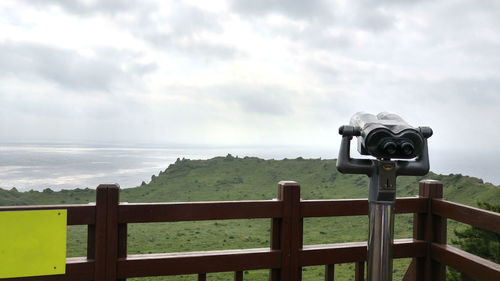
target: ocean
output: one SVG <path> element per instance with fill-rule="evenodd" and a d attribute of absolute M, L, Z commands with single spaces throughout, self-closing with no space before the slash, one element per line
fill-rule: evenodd
<path fill-rule="evenodd" d="M 332 159 L 336 157 L 338 148 L 292 147 L 261 146 L 257 147 L 157 147 L 113 145 L 67 144 L 0 144 L 0 188 L 9 189 L 14 187 L 20 191 L 50 189 L 54 190 L 82 188 L 95 188 L 102 183 L 118 183 L 123 189 L 138 186 L 144 181 L 149 182 L 153 174 L 157 175 L 159 171 L 164 170 L 178 158 L 197 159 L 206 159 L 218 156 L 224 156 L 230 153 L 234 156 L 252 156 L 268 159 L 298 158 L 296 157 Z M 483 178 L 485 182 L 500 184 L 499 162 L 500 154 L 460 153 L 437 151 L 431 151 L 431 171 L 444 174 L 459 173 Z"/>
<path fill-rule="evenodd" d="M 15 188 L 20 191 L 50 189 L 54 190 L 84 188 L 95 188 L 102 183 L 117 183 L 123 188 L 138 187 L 143 181 L 149 182 L 152 175 L 164 170 L 178 158 L 197 159 L 207 159 L 218 156 L 225 156 L 229 153 L 236 157 L 253 156 L 269 159 L 295 158 L 299 156 L 313 158 L 319 158 L 323 155 L 329 155 L 331 159 L 337 153 L 333 150 L 328 152 L 306 148 L 248 147 L 199 147 L 177 148 L 154 147 L 74 144 L 0 144 L 0 188 L 7 189 Z"/>

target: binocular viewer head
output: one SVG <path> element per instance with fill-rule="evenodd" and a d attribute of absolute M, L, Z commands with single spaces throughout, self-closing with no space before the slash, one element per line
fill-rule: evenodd
<path fill-rule="evenodd" d="M 432 129 L 428 127 L 420 127 L 416 128 L 411 126 L 398 115 L 384 112 L 377 115 L 361 112 L 352 116 L 349 126 L 341 126 L 338 132 L 343 135 L 358 136 L 358 152 L 363 155 L 370 155 L 380 159 L 410 159 L 418 157 L 422 154 L 426 144 L 425 139 L 429 138 L 432 134 Z"/>

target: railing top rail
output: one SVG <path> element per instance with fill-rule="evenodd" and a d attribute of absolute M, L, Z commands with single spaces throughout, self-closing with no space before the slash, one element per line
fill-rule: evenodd
<path fill-rule="evenodd" d="M 283 212 L 282 201 L 272 200 L 264 200 L 260 201 L 234 201 L 212 202 L 163 203 L 149 204 L 119 204 L 118 217 L 119 223 L 171 222 L 180 221 L 209 220 L 242 219 L 268 218 L 281 217 Z"/>
<path fill-rule="evenodd" d="M 174 202 L 152 203 L 120 203 L 119 208 L 119 223 L 127 223 L 166 222 L 184 221 L 205 220 L 244 219 L 269 218 L 281 217 L 283 214 L 282 201 L 276 200 L 252 200 L 248 201 L 218 201 L 196 202 Z M 331 200 L 300 200 L 301 217 L 355 216 L 368 214 L 368 199 L 335 199 Z M 411 197 L 397 198 L 395 209 L 396 213 L 411 213 L 426 212 L 428 198 Z"/>
<path fill-rule="evenodd" d="M 24 206 L 0 206 L 0 212 L 5 211 L 27 211 L 42 210 L 67 209 L 67 225 L 84 225 L 95 224 L 95 204 L 93 203 L 91 204 L 75 204 L 53 205 L 46 205 Z"/>
<path fill-rule="evenodd" d="M 193 205 L 216 204 L 228 204 L 251 203 L 276 202 L 279 200 L 275 199 L 272 199 L 268 200 L 239 200 L 217 201 L 192 201 L 186 202 L 188 201 L 162 202 L 142 202 L 136 203 L 124 202 L 120 202 L 119 205 L 126 206 L 148 206 L 179 205 L 183 205 L 188 204 Z"/>
<path fill-rule="evenodd" d="M 433 243 L 431 245 L 431 255 L 433 259 L 457 269 L 466 274 L 467 276 L 481 280 L 500 280 L 500 265 L 485 259 L 469 253 L 449 245 L 445 245 Z"/>
<path fill-rule="evenodd" d="M 301 217 L 319 217 L 342 216 L 352 216 L 367 215 L 368 213 L 369 204 L 367 199 L 331 199 L 327 200 L 301 200 Z M 427 204 L 428 198 L 416 197 L 402 197 L 396 199 L 395 210 L 396 213 L 422 213 L 427 211 Z"/>
<path fill-rule="evenodd" d="M 91 202 L 93 203 L 83 204 L 64 204 L 42 205 L 26 205 L 4 206 L 0 206 L 0 211 L 9 211 L 28 210 L 43 210 L 64 209 L 68 209 L 87 208 L 91 208 L 95 207 L 95 202 Z"/>
<path fill-rule="evenodd" d="M 461 204 L 440 199 L 432 199 L 432 212 L 435 214 L 480 228 L 486 230 L 494 232 L 500 235 L 500 213 L 493 212 L 469 206 Z"/>

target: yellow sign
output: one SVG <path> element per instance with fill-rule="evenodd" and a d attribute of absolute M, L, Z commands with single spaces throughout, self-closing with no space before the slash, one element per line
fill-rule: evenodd
<path fill-rule="evenodd" d="M 22 277 L 48 275 L 65 274 L 66 238 L 67 210 L 41 210 L 39 211 L 8 211 L 0 212 L 0 278 Z"/>

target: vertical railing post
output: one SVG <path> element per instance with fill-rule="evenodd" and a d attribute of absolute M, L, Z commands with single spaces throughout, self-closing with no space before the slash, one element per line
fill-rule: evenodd
<path fill-rule="evenodd" d="M 94 278 L 95 281 L 106 281 L 106 234 L 107 212 L 107 189 L 103 186 L 98 186 L 96 192 L 95 222 L 94 228 L 89 228 L 89 235 L 94 234 L 94 237 L 91 241 L 89 238 L 89 244 L 94 244 L 92 250 L 88 249 L 88 256 L 93 256 L 95 261 Z"/>
<path fill-rule="evenodd" d="M 365 272 L 364 268 L 365 266 L 365 262 L 363 261 L 361 262 L 356 262 L 355 265 L 355 281 L 364 281 Z"/>
<path fill-rule="evenodd" d="M 118 213 L 119 191 L 119 186 L 116 184 L 102 184 L 97 187 L 96 198 L 96 217 L 94 245 L 95 267 L 95 281 L 116 281 L 116 275 L 118 252 Z"/>
<path fill-rule="evenodd" d="M 270 239 L 270 248 L 273 250 L 280 250 L 281 248 L 282 243 L 281 238 L 282 226 L 282 222 L 283 218 L 272 218 L 271 220 Z M 269 281 L 279 281 L 281 280 L 281 276 L 282 268 L 271 268 L 270 271 L 269 277 Z M 279 197 L 278 200 L 280 200 Z M 279 196 L 279 191 L 278 194 Z"/>
<path fill-rule="evenodd" d="M 96 224 L 89 224 L 87 227 L 87 259 L 96 261 L 95 253 L 96 243 L 95 244 L 96 234 Z M 96 276 L 97 272 L 97 268 L 93 271 L 95 272 L 94 277 Z"/>
<path fill-rule="evenodd" d="M 328 264 L 326 265 L 325 266 L 325 281 L 334 281 L 334 277 L 335 265 L 333 264 Z"/>
<path fill-rule="evenodd" d="M 127 228 L 127 224 L 125 223 L 121 223 L 123 224 L 118 224 L 118 258 L 126 258 L 127 254 L 127 235 L 128 233 Z M 117 279 L 117 281 L 126 281 L 126 278 L 119 278 L 121 279 Z"/>
<path fill-rule="evenodd" d="M 414 239 L 423 240 L 427 242 L 427 250 L 426 257 L 414 258 L 415 272 L 415 281 L 446 281 L 446 269 L 445 265 L 431 259 L 430 251 L 431 243 L 437 243 L 446 244 L 446 218 L 432 214 L 432 198 L 443 198 L 443 186 L 440 181 L 430 180 L 424 180 L 419 182 L 419 196 L 421 197 L 428 198 L 427 213 L 414 214 Z"/>
<path fill-rule="evenodd" d="M 110 184 L 106 185 L 108 190 L 108 201 L 107 224 L 107 238 L 106 238 L 108 250 L 106 255 L 107 257 L 107 268 L 106 273 L 107 281 L 117 281 L 117 270 L 118 248 L 118 218 L 119 196 L 119 185 L 115 184 Z"/>
<path fill-rule="evenodd" d="M 269 281 L 300 281 L 302 276 L 302 270 L 300 266 L 299 253 L 302 247 L 303 235 L 302 231 L 303 227 L 303 221 L 300 212 L 300 186 L 297 182 L 289 181 L 280 181 L 278 185 L 278 200 L 283 202 L 283 218 L 273 218 L 271 224 L 271 249 L 276 250 L 281 250 L 282 254 L 282 267 L 279 269 L 271 269 Z"/>
<path fill-rule="evenodd" d="M 243 281 L 243 272 L 241 271 L 238 271 L 234 272 L 234 281 Z"/>

